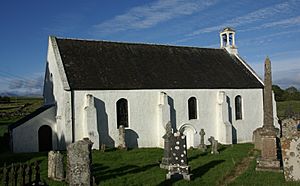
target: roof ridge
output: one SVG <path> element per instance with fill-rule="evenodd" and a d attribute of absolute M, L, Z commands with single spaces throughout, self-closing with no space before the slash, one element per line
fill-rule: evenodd
<path fill-rule="evenodd" d="M 154 43 L 133 42 L 121 41 L 102 40 L 91 39 L 75 38 L 67 38 L 52 36 L 56 38 L 56 39 L 63 40 L 67 40 L 80 41 L 97 42 L 113 43 L 117 44 L 121 44 L 138 45 L 155 46 L 171 47 L 184 48 L 190 48 L 201 49 L 218 50 L 224 50 L 221 48 L 211 48 L 205 47 L 193 46 L 175 45 L 168 44 Z"/>

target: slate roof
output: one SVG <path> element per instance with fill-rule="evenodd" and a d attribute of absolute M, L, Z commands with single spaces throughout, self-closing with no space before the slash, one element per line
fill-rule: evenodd
<path fill-rule="evenodd" d="M 56 105 L 52 104 L 49 104 L 51 105 L 44 105 L 40 107 L 33 112 L 27 115 L 14 123 L 13 123 L 8 126 L 9 131 L 10 131 L 26 122 L 27 121 L 28 121 L 36 116 L 52 107 Z"/>
<path fill-rule="evenodd" d="M 207 89 L 228 88 L 232 89 L 257 88 L 262 88 L 263 86 L 256 78 L 236 57 L 232 56 L 224 49 L 214 49 L 191 47 L 145 44 L 82 40 L 56 38 L 57 43 L 70 88 L 74 90 L 113 90 L 136 89 Z"/>

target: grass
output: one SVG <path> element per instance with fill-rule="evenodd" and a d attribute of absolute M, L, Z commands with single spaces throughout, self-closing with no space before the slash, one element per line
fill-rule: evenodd
<path fill-rule="evenodd" d="M 155 148 L 143 148 L 126 151 L 112 149 L 107 152 L 93 151 L 93 171 L 97 184 L 104 185 L 187 185 L 218 185 L 225 178 L 223 177 L 234 168 L 235 164 L 242 160 L 243 157 L 247 156 L 248 152 L 253 146 L 252 144 L 240 144 L 232 146 L 222 146 L 220 155 L 212 155 L 209 153 L 203 153 L 196 149 L 188 151 L 188 158 L 192 173 L 195 179 L 189 182 L 185 180 L 171 181 L 165 181 L 166 170 L 159 168 L 159 161 L 161 160 L 163 153 L 163 149 Z M 13 154 L 9 152 L 0 154 L 0 166 L 2 167 L 5 161 L 8 165 L 13 162 L 29 162 L 40 161 L 41 165 L 41 177 L 51 185 L 67 185 L 59 182 L 49 181 L 47 178 L 47 153 L 27 153 Z"/>
<path fill-rule="evenodd" d="M 157 148 L 142 148 L 125 151 L 113 149 L 108 149 L 107 152 L 93 151 L 93 174 L 98 185 L 224 185 L 225 181 L 231 174 L 245 157 L 253 156 L 253 144 L 235 144 L 237 145 L 222 146 L 219 155 L 213 155 L 209 153 L 203 153 L 196 149 L 192 150 L 188 150 L 188 158 L 193 176 L 193 181 L 180 180 L 168 181 L 165 180 L 166 170 L 159 168 L 159 163 L 163 154 L 163 149 Z M 247 170 L 228 185 L 285 185 L 289 186 L 300 185 L 300 182 L 284 182 L 283 173 L 265 172 L 256 172 L 255 169 L 256 160 L 253 158 Z M 40 161 L 41 165 L 41 178 L 51 185 L 55 186 L 62 185 L 68 185 L 65 183 L 52 181 L 47 179 L 47 153 L 27 153 L 13 154 L 8 152 L 0 155 L 0 166 L 2 167 L 4 162 L 10 163 L 15 162 L 29 162 Z"/>
<path fill-rule="evenodd" d="M 97 184 L 104 185 L 223 185 L 228 184 L 228 177 L 233 177 L 234 172 L 244 159 L 253 156 L 253 144 L 235 144 L 237 145 L 224 146 L 220 149 L 221 153 L 218 155 L 212 155 L 209 153 L 203 153 L 196 149 L 188 151 L 188 159 L 194 179 L 189 182 L 184 180 L 170 181 L 165 181 L 166 170 L 159 168 L 159 162 L 163 155 L 163 149 L 156 148 L 138 149 L 134 149 L 127 151 L 123 151 L 111 149 L 104 153 L 99 151 L 93 151 L 93 172 Z M 0 168 L 2 168 L 5 161 L 7 164 L 21 162 L 19 163 L 39 161 L 41 166 L 41 175 L 42 179 L 46 180 L 49 185 L 68 185 L 65 183 L 52 181 L 47 179 L 47 153 L 20 153 L 16 154 L 9 152 L 5 141 L 4 134 L 7 133 L 7 126 L 24 116 L 14 116 L 7 118 L 0 118 Z M 300 182 L 285 182 L 283 173 L 263 172 L 255 172 L 256 158 L 251 160 L 250 165 L 245 172 L 240 175 L 232 182 L 228 185 L 300 185 Z M 27 106 L 21 111 L 25 114 L 28 114 L 39 107 L 42 103 L 42 99 L 37 99 L 19 98 L 8 104 L 0 104 L 0 112 L 15 112 L 27 103 Z M 285 102 L 277 102 L 278 115 L 282 116 L 288 105 L 292 105 L 295 112 L 300 112 L 300 101 L 289 101 Z"/>
<path fill-rule="evenodd" d="M 234 186 L 253 185 L 261 185 L 288 186 L 299 186 L 300 184 L 300 182 L 285 182 L 283 173 L 273 172 L 269 172 L 255 171 L 256 163 L 256 159 L 254 159 L 251 163 L 248 169 L 240 176 L 231 183 L 230 186 Z"/>

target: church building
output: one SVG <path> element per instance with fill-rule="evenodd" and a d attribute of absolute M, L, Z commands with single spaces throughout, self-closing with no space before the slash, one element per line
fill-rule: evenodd
<path fill-rule="evenodd" d="M 252 142 L 252 134 L 255 129 L 263 125 L 263 82 L 248 64 L 239 56 L 235 42 L 235 31 L 230 28 L 224 28 L 220 33 L 220 48 L 206 48 L 149 44 L 58 38 L 50 35 L 49 39 L 44 86 L 44 105 L 31 114 L 9 126 L 11 148 L 15 152 L 32 152 L 52 150 L 64 150 L 68 144 L 86 137 L 90 138 L 93 143 L 93 148 L 98 150 L 102 143 L 110 147 L 117 147 L 119 143 L 119 126 L 123 125 L 125 129 L 125 140 L 128 147 L 163 147 L 163 137 L 166 124 L 170 121 L 174 131 L 181 130 L 187 137 L 187 147 L 197 147 L 200 142 L 199 132 L 203 128 L 206 134 L 204 142 L 208 143 L 207 139 L 212 136 L 223 144 L 243 143 Z"/>

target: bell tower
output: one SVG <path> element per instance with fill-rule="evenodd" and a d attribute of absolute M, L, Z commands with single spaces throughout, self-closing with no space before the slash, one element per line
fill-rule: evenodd
<path fill-rule="evenodd" d="M 220 33 L 220 46 L 221 48 L 225 48 L 230 54 L 238 54 L 236 45 L 235 44 L 235 30 L 229 27 L 227 27 L 223 29 Z"/>

